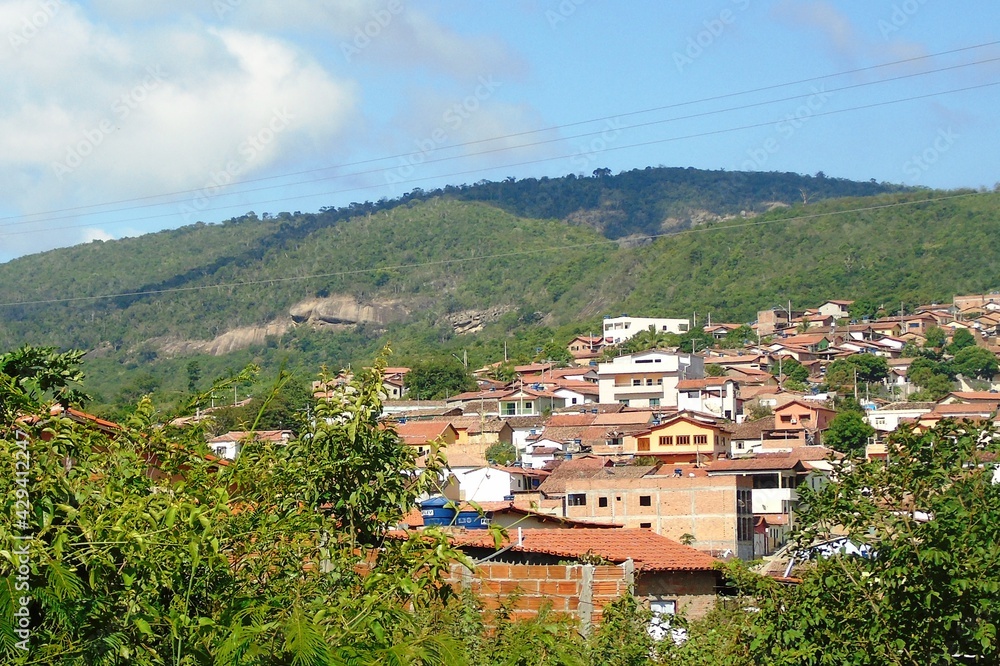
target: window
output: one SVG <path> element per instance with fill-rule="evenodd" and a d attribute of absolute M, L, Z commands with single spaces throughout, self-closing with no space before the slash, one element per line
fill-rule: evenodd
<path fill-rule="evenodd" d="M 662 446 L 673 446 L 673 436 L 659 436 L 659 444 L 662 448 Z"/>
<path fill-rule="evenodd" d="M 646 385 L 648 386 L 652 386 L 654 383 L 652 378 L 647 378 L 646 381 Z"/>
<path fill-rule="evenodd" d="M 651 523 L 647 522 L 644 522 L 640 523 L 640 529 L 651 529 Z"/>
<path fill-rule="evenodd" d="M 639 505 L 647 507 L 651 506 L 651 496 L 645 495 L 639 497 Z"/>
<path fill-rule="evenodd" d="M 660 398 L 650 398 L 649 401 L 649 406 L 652 407 L 656 407 L 660 406 L 660 402 L 661 402 Z"/>
<path fill-rule="evenodd" d="M 598 498 L 598 506 L 601 508 L 606 508 L 608 505 L 608 498 L 606 497 L 602 497 Z"/>
<path fill-rule="evenodd" d="M 586 495 L 581 493 L 582 494 L 569 494 L 567 497 L 567 502 L 568 506 L 586 506 Z"/>
<path fill-rule="evenodd" d="M 221 458 L 227 457 L 227 446 L 215 446 L 214 451 L 215 455 Z"/>
<path fill-rule="evenodd" d="M 690 435 L 681 435 L 676 437 L 677 445 L 681 446 L 690 444 Z"/>
<path fill-rule="evenodd" d="M 663 382 L 663 380 L 662 378 L 658 378 L 656 384 L 662 386 Z"/>
<path fill-rule="evenodd" d="M 875 422 L 877 426 L 883 426 L 887 423 L 885 417 L 876 417 Z"/>
<path fill-rule="evenodd" d="M 632 379 L 632 386 L 634 387 L 643 385 L 641 379 Z"/>
<path fill-rule="evenodd" d="M 708 444 L 707 435 L 694 435 L 694 444 Z"/>
<path fill-rule="evenodd" d="M 619 399 L 618 402 L 623 405 L 625 406 L 629 406 L 629 400 L 627 399 Z"/>
<path fill-rule="evenodd" d="M 516 415 L 516 403 L 511 402 L 503 403 L 503 415 L 508 416 L 512 416 Z"/>
<path fill-rule="evenodd" d="M 646 452 L 650 451 L 650 437 L 642 437 L 638 438 L 638 442 L 637 447 L 639 452 Z"/>

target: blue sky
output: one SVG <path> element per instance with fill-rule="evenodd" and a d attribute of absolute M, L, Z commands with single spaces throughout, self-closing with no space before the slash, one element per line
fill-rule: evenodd
<path fill-rule="evenodd" d="M 325 1 L 178 0 L 170 3 L 140 3 L 133 0 L 0 0 L 0 145 L 0 261 L 75 243 L 118 238 L 254 212 L 306 211 L 483 179 L 538 177 L 663 165 L 733 170 L 788 171 L 943 188 L 992 187 L 1000 180 L 1000 126 L 995 122 L 1000 93 L 1000 2 L 945 0 L 716 0 L 708 2 L 572 0 L 514 0 L 499 2 L 377 0 Z"/>

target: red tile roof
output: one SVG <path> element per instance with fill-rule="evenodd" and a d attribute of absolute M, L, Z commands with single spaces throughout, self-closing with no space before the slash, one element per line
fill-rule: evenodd
<path fill-rule="evenodd" d="M 448 421 L 408 421 L 405 423 L 400 423 L 394 424 L 395 430 L 404 443 L 412 445 L 423 445 L 433 441 L 439 437 L 443 436 L 446 431 L 450 428 L 454 430 Z"/>
<path fill-rule="evenodd" d="M 632 558 L 640 571 L 686 571 L 713 570 L 718 560 L 702 552 L 645 529 L 607 529 L 579 527 L 575 529 L 526 529 L 521 531 L 522 543 L 517 544 L 517 530 L 510 530 L 506 539 L 500 544 L 501 548 L 513 544 L 510 550 L 515 552 L 540 553 L 566 558 L 581 558 L 592 553 L 618 564 Z M 451 537 L 454 545 L 496 550 L 492 534 L 484 530 L 455 532 Z"/>
<path fill-rule="evenodd" d="M 724 377 L 710 377 L 702 379 L 694 379 L 680 380 L 677 384 L 677 390 L 691 390 L 714 387 L 721 387 L 728 382 L 735 382 L 734 378 L 722 376 Z"/>

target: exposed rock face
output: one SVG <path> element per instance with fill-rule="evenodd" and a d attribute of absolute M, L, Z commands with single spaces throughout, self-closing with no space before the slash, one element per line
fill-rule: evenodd
<path fill-rule="evenodd" d="M 206 354 L 218 356 L 237 350 L 264 344 L 267 336 L 282 336 L 292 325 L 291 320 L 277 320 L 261 326 L 253 326 L 241 327 L 224 332 L 212 340 L 164 340 L 150 341 L 157 345 L 165 356 L 178 356 L 200 354 Z"/>
<path fill-rule="evenodd" d="M 367 304 L 358 303 L 355 299 L 349 296 L 333 296 L 325 298 L 308 299 L 293 306 L 289 311 L 291 319 L 296 323 L 309 323 L 315 325 L 349 325 L 365 322 L 385 324 L 402 319 L 408 314 L 406 309 L 397 302 L 384 301 Z"/>
<path fill-rule="evenodd" d="M 504 314 L 512 310 L 513 306 L 498 306 L 485 310 L 468 310 L 447 315 L 447 319 L 452 326 L 455 333 L 462 334 L 479 332 L 485 324 L 498 320 Z"/>
<path fill-rule="evenodd" d="M 367 304 L 360 303 L 350 296 L 332 296 L 327 298 L 307 299 L 291 307 L 287 316 L 259 326 L 247 326 L 229 330 L 208 341 L 165 339 L 150 340 L 164 355 L 173 356 L 200 354 L 222 355 L 241 349 L 264 344 L 268 336 L 281 336 L 296 325 L 302 325 L 338 329 L 361 323 L 385 324 L 402 319 L 409 313 L 399 302 L 377 301 Z"/>

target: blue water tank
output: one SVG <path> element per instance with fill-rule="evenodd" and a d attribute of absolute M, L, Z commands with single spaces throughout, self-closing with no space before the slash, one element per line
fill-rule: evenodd
<path fill-rule="evenodd" d="M 485 517 L 480 515 L 478 511 L 473 510 L 459 511 L 455 524 L 458 527 L 473 530 L 487 529 L 489 522 Z"/>
<path fill-rule="evenodd" d="M 425 501 L 420 504 L 421 512 L 425 526 L 447 526 L 452 525 L 455 520 L 456 513 L 453 507 L 447 506 L 452 502 L 444 497 L 434 497 Z"/>

